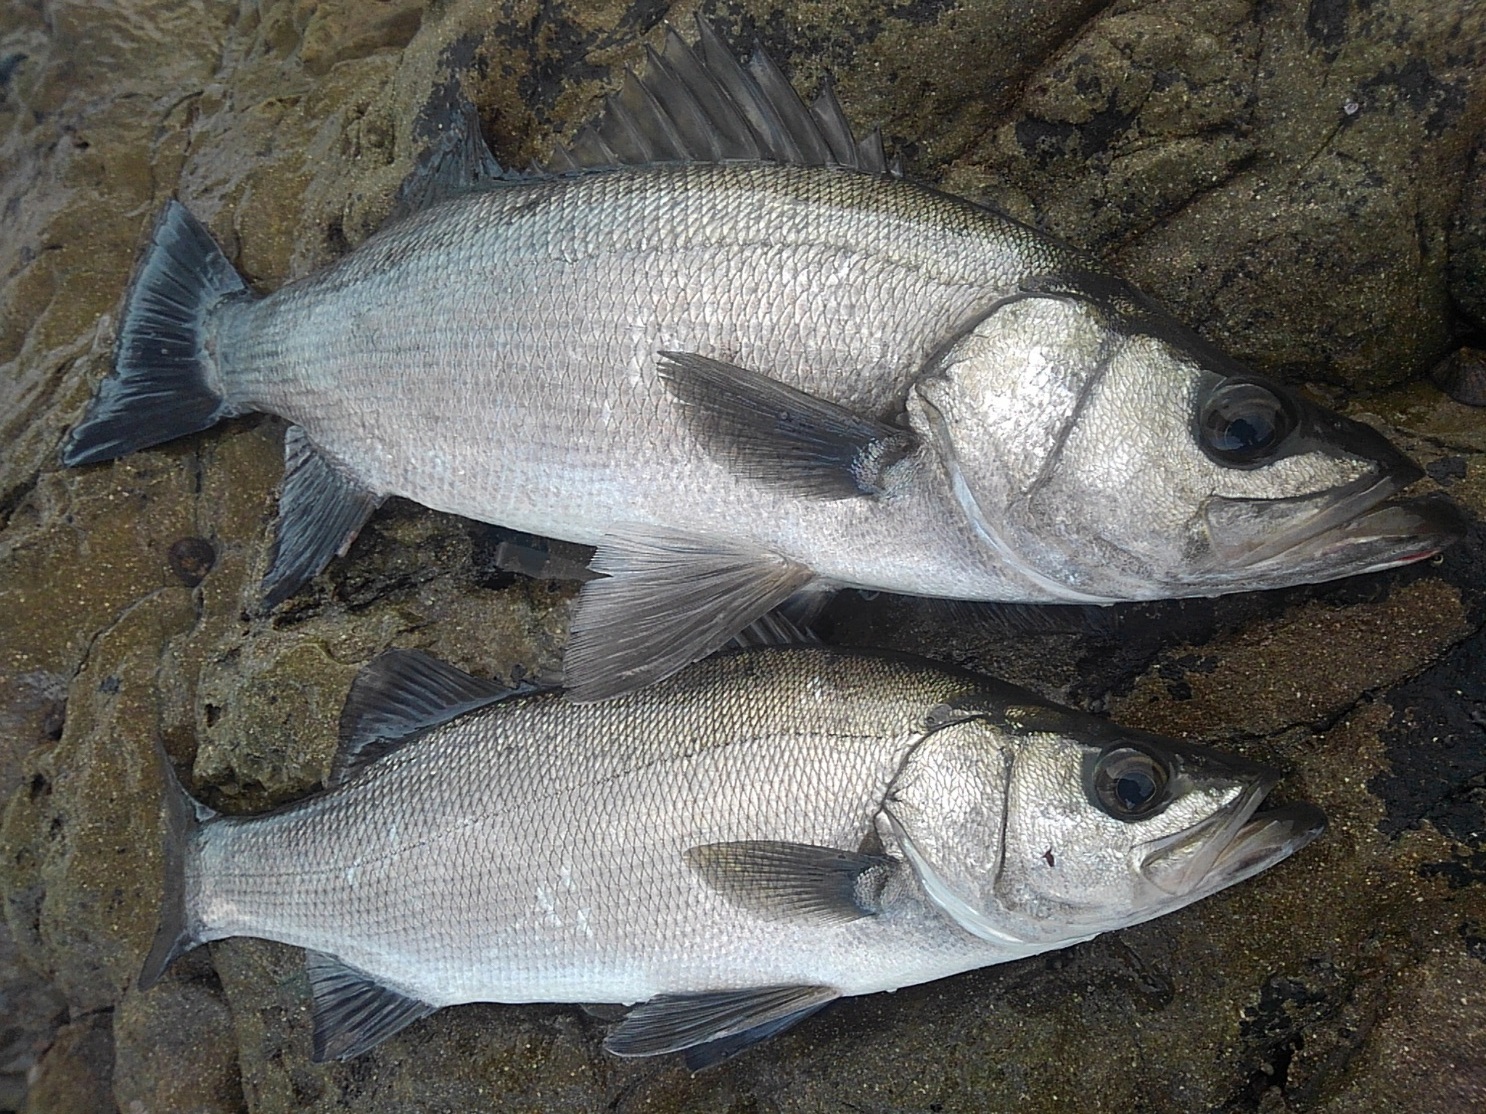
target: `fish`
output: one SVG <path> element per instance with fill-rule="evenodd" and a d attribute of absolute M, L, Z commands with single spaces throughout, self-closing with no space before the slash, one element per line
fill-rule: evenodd
<path fill-rule="evenodd" d="M 1245 758 L 1124 728 L 983 676 L 909 656 L 815 646 L 761 647 L 716 655 L 646 688 L 593 704 L 568 701 L 559 690 L 479 679 L 418 651 L 388 650 L 357 674 L 341 717 L 339 746 L 323 790 L 262 816 L 221 816 L 187 796 L 164 757 L 165 877 L 159 927 L 138 981 L 148 991 L 178 956 L 205 942 L 247 935 L 304 948 L 314 1010 L 313 1059 L 356 1057 L 434 1010 L 466 1002 L 615 1004 L 630 1007 L 602 1044 L 620 1058 L 680 1053 L 693 1070 L 722 1061 L 841 998 L 895 989 L 1057 949 L 1174 911 L 1264 871 L 1314 840 L 1326 826 L 1321 810 L 1302 802 L 1260 810 L 1279 773 Z"/>
<path fill-rule="evenodd" d="M 1464 531 L 1449 501 L 1392 498 L 1423 473 L 1376 430 L 1333 413 L 1216 351 L 1095 259 L 995 210 L 900 177 L 876 132 L 855 136 L 829 83 L 807 106 L 762 48 L 744 66 L 707 22 L 691 47 L 671 28 L 642 78 L 630 73 L 602 116 L 543 166 L 521 174 L 502 168 L 483 141 L 473 109 L 453 113 L 383 228 L 334 264 L 261 297 L 252 292 L 200 222 L 176 199 L 160 212 L 120 315 L 113 368 L 61 451 L 69 467 L 101 462 L 256 411 L 285 420 L 285 476 L 263 602 L 272 609 L 345 550 L 387 496 L 526 533 L 594 547 L 592 578 L 579 592 L 563 664 L 572 699 L 598 700 L 653 681 L 714 650 L 761 615 L 848 588 L 974 601 L 1093 604 L 1262 590 L 1382 569 L 1432 556 Z"/>

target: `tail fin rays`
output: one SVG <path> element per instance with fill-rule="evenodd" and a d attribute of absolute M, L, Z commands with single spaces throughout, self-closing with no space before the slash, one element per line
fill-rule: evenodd
<path fill-rule="evenodd" d="M 120 323 L 113 371 L 101 384 L 85 419 L 71 431 L 62 453 L 63 464 L 72 466 L 101 462 L 205 429 L 235 412 L 220 391 L 211 356 L 207 353 L 204 329 L 208 312 L 226 296 L 247 296 L 245 284 L 210 235 L 180 202 L 173 200 L 166 204 L 155 224 L 148 249 L 136 273 Z"/>
<path fill-rule="evenodd" d="M 166 754 L 157 746 L 164 785 L 164 879 L 159 922 L 153 942 L 138 979 L 139 990 L 147 990 L 158 982 L 168 967 L 180 956 L 200 943 L 192 926 L 187 903 L 185 866 L 187 853 L 199 827 L 216 813 L 190 797 L 180 783 Z"/>

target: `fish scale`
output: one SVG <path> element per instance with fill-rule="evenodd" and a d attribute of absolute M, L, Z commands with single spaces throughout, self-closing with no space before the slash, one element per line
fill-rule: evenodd
<path fill-rule="evenodd" d="M 348 275 L 332 269 L 253 303 L 227 303 L 219 312 L 220 358 L 227 396 L 237 406 L 280 413 L 374 488 L 450 512 L 593 545 L 615 524 L 693 522 L 699 532 L 736 533 L 740 521 L 774 523 L 755 539 L 847 583 L 882 579 L 853 565 L 890 569 L 906 561 L 894 539 L 914 532 L 917 549 L 934 546 L 936 532 L 960 533 L 946 507 L 939 522 L 908 504 L 903 515 L 838 504 L 811 506 L 784 493 L 763 493 L 714 459 L 683 424 L 655 370 L 658 350 L 696 351 L 751 367 L 807 392 L 872 415 L 891 412 L 933 349 L 1013 288 L 1026 266 L 986 221 L 977 234 L 956 199 L 883 179 L 816 168 L 705 165 L 593 173 L 531 191 L 496 188 L 395 225 L 348 258 Z M 423 450 L 434 442 L 451 465 L 435 473 L 421 466 Z M 359 324 L 364 309 L 394 300 L 374 333 Z M 874 331 L 866 354 L 858 341 L 862 322 Z M 371 396 L 380 402 L 370 413 L 353 404 Z M 821 281 L 845 269 L 849 281 Z"/>
<path fill-rule="evenodd" d="M 891 933 L 845 928 L 832 946 L 815 931 L 756 918 L 739 923 L 738 911 L 700 886 L 682 857 L 689 845 L 763 838 L 848 848 L 862 843 L 904 757 L 924 730 L 913 714 L 956 693 L 952 677 L 921 678 L 887 665 L 839 684 L 827 658 L 807 659 L 740 695 L 737 661 L 699 668 L 682 688 L 613 702 L 598 732 L 591 714 L 552 695 L 525 698 L 464 717 L 389 757 L 347 786 L 264 819 L 222 821 L 204 828 L 188 871 L 202 939 L 256 934 L 336 955 L 429 1002 L 548 1000 L 556 987 L 587 1001 L 637 1001 L 661 992 L 677 977 L 700 986 L 795 977 L 807 966 L 844 973 L 871 951 L 900 946 Z M 928 940 L 925 951 L 955 947 L 961 934 L 946 925 L 945 941 Z M 873 700 L 860 699 L 863 683 L 884 687 Z M 696 940 L 717 940 L 715 950 L 697 953 Z M 458 972 L 447 984 L 429 971 Z"/>

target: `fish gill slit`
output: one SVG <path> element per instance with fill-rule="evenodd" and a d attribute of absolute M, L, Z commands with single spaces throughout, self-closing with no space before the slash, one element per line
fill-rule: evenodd
<path fill-rule="evenodd" d="M 1024 505 L 1030 503 L 1034 496 L 1051 481 L 1053 472 L 1073 431 L 1087 408 L 1093 395 L 1106 376 L 1113 359 L 1128 343 L 1128 337 L 1104 337 L 1101 342 L 1100 351 L 1094 369 L 1081 387 L 1070 414 L 1060 428 L 1037 474 L 1025 490 L 1017 496 L 1015 502 Z"/>

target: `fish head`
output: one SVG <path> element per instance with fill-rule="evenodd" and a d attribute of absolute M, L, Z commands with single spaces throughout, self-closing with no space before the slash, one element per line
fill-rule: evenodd
<path fill-rule="evenodd" d="M 1028 598 L 1088 602 L 1219 594 L 1319 581 L 1396 566 L 1433 555 L 1464 532 L 1463 518 L 1448 501 L 1391 499 L 1424 473 L 1376 431 L 1317 405 L 1276 383 L 1247 371 L 1182 328 L 1119 280 L 1098 276 L 1006 299 L 935 358 L 909 394 L 910 421 L 941 463 L 954 498 L 997 564 L 1025 581 Z"/>
<path fill-rule="evenodd" d="M 1318 808 L 1302 803 L 1261 811 L 1262 802 L 1280 777 L 1272 767 L 1206 748 L 1120 728 L 1081 714 L 1039 706 L 1029 710 L 1009 739 L 1003 725 L 972 720 L 929 739 L 884 811 L 903 855 L 912 864 L 929 898 L 964 929 L 1018 954 L 1029 954 L 1074 942 L 1171 912 L 1272 867 L 1322 833 L 1326 821 Z"/>

